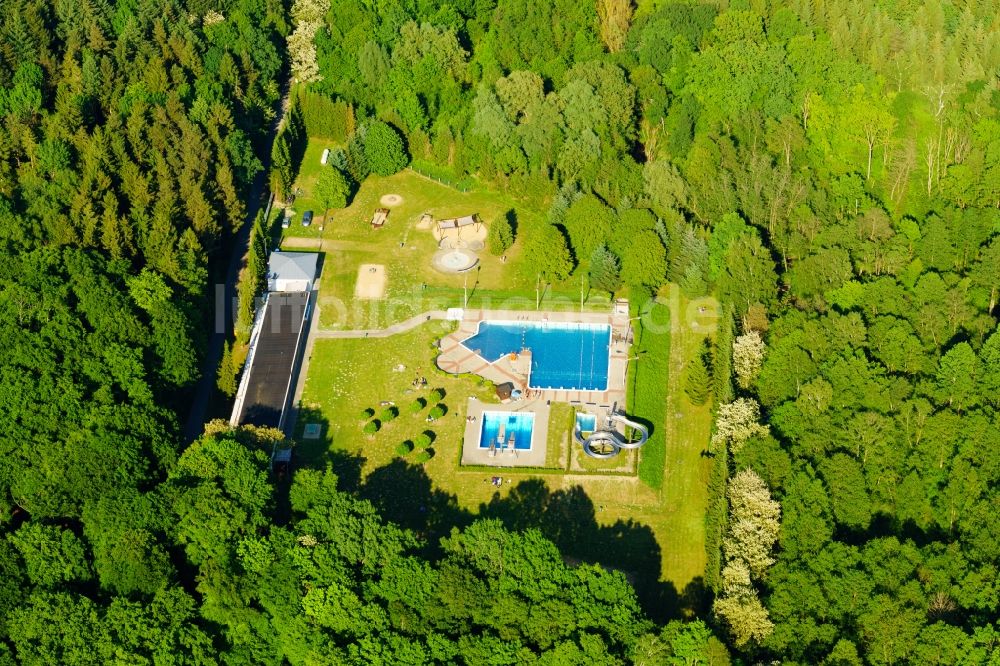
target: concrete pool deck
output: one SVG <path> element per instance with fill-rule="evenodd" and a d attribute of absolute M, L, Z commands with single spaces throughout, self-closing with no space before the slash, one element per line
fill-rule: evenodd
<path fill-rule="evenodd" d="M 609 407 L 615 403 L 625 406 L 625 375 L 629 346 L 625 338 L 630 325 L 627 314 L 497 310 L 469 310 L 464 311 L 458 330 L 442 338 L 439 343 L 440 352 L 436 362 L 439 368 L 452 374 L 476 374 L 496 384 L 510 382 L 523 390 L 527 390 L 530 359 L 523 355 L 513 360 L 508 356 L 491 363 L 464 345 L 464 341 L 476 335 L 480 321 L 553 322 L 604 324 L 611 326 L 611 345 L 608 372 L 608 388 L 603 391 L 595 391 L 560 389 L 531 389 L 532 398 L 582 405 Z"/>
<path fill-rule="evenodd" d="M 461 465 L 486 465 L 496 467 L 544 467 L 546 460 L 548 427 L 550 408 L 543 399 L 527 399 L 500 404 L 482 402 L 474 398 L 468 398 L 467 415 L 475 420 L 466 420 L 461 461 Z M 479 448 L 484 412 L 501 412 L 534 413 L 530 450 L 498 451 L 492 454 L 488 448 Z"/>

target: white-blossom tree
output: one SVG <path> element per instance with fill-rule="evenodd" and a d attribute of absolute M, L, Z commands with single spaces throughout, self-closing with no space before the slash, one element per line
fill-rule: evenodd
<path fill-rule="evenodd" d="M 758 332 L 753 330 L 736 338 L 733 343 L 733 350 L 732 361 L 738 384 L 743 389 L 749 388 L 761 370 L 766 347 Z"/>
<path fill-rule="evenodd" d="M 768 427 L 759 423 L 760 417 L 760 406 L 755 400 L 748 398 L 740 398 L 732 402 L 723 404 L 719 407 L 716 420 L 716 429 L 711 441 L 716 446 L 728 444 L 732 453 L 737 453 L 750 438 L 757 435 L 766 435 L 769 431 Z"/>
<path fill-rule="evenodd" d="M 751 468 L 740 472 L 729 481 L 727 493 L 730 506 L 730 523 L 723 547 L 729 558 L 742 560 L 755 578 L 762 578 L 770 565 L 774 563 L 771 552 L 777 540 L 780 527 L 780 504 L 773 499 L 764 481 Z"/>
<path fill-rule="evenodd" d="M 761 642 L 772 633 L 774 625 L 770 618 L 767 610 L 761 602 L 755 589 L 750 585 L 736 589 L 734 594 L 725 594 L 716 599 L 713 609 L 717 617 L 728 627 L 736 646 L 741 647 L 751 641 Z"/>
<path fill-rule="evenodd" d="M 293 78 L 298 82 L 311 82 L 321 80 L 314 39 L 316 34 L 323 24 L 324 19 L 331 6 L 331 0 L 295 0 L 292 6 L 291 13 L 295 27 L 292 33 L 288 36 L 287 40 Z"/>
<path fill-rule="evenodd" d="M 774 562 L 771 552 L 777 540 L 780 527 L 780 504 L 772 498 L 764 481 L 751 469 L 744 469 L 729 481 L 727 492 L 730 508 L 730 521 L 723 543 L 723 552 L 726 562 L 721 573 L 721 591 L 713 606 L 714 613 L 729 629 L 737 646 L 741 646 L 752 640 L 760 642 L 774 630 L 766 608 L 760 601 L 754 581 L 764 578 L 767 568 Z"/>

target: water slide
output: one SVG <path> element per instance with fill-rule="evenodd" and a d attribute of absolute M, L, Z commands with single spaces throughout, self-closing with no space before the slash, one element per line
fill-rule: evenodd
<path fill-rule="evenodd" d="M 639 439 L 626 440 L 617 430 L 611 432 L 619 439 L 618 446 L 622 449 L 630 450 L 642 447 L 648 439 L 648 430 L 644 425 L 626 418 L 623 414 L 613 413 L 608 418 L 609 422 L 619 423 L 625 426 L 633 429 L 633 433 L 639 433 Z"/>
<path fill-rule="evenodd" d="M 637 449 L 644 445 L 648 438 L 648 429 L 641 424 L 627 418 L 623 415 L 613 411 L 606 419 L 605 428 L 594 430 L 586 439 L 583 435 L 578 422 L 574 425 L 574 437 L 588 456 L 598 459 L 608 459 L 617 455 L 622 450 L 630 450 Z M 633 429 L 633 433 L 639 432 L 639 439 L 628 439 L 612 424 L 620 424 Z"/>

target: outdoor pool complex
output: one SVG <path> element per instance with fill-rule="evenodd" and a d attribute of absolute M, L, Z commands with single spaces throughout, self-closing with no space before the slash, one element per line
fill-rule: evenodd
<path fill-rule="evenodd" d="M 554 389 L 600 391 L 607 390 L 611 327 L 606 324 L 596 324 L 549 322 L 522 322 L 482 321 L 477 334 L 464 341 L 464 345 L 492 363 L 509 354 L 530 348 L 532 357 L 529 387 L 537 389 Z"/>
<path fill-rule="evenodd" d="M 525 413 L 497 412 L 484 411 L 482 415 L 482 427 L 479 448 L 486 449 L 495 444 L 497 450 L 504 450 L 512 436 L 514 437 L 514 449 L 519 450 L 530 450 L 534 418 L 534 414 L 529 412 Z"/>

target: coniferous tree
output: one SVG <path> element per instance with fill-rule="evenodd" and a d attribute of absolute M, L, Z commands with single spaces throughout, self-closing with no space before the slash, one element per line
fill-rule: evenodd
<path fill-rule="evenodd" d="M 498 256 L 502 255 L 513 245 L 514 239 L 514 231 L 509 218 L 513 216 L 513 211 L 508 212 L 497 216 L 489 225 L 487 241 L 487 245 L 491 254 Z"/>
<path fill-rule="evenodd" d="M 685 378 L 684 391 L 690 401 L 697 406 L 705 403 L 711 393 L 712 383 L 706 360 L 708 349 L 706 339 L 699 347 L 698 351 L 689 362 L 685 372 Z"/>
<path fill-rule="evenodd" d="M 618 257 L 602 244 L 595 249 L 590 259 L 589 279 L 592 286 L 601 290 L 613 293 L 621 287 L 620 264 Z"/>
<path fill-rule="evenodd" d="M 292 195 L 292 186 L 294 179 L 292 168 L 292 160 L 288 136 L 288 132 L 281 132 L 274 143 L 271 155 L 271 184 L 278 196 L 284 201 L 288 201 Z"/>
<path fill-rule="evenodd" d="M 370 124 L 364 136 L 364 153 L 368 166 L 373 173 L 383 176 L 389 176 L 395 174 L 406 166 L 409 160 L 402 138 L 396 129 L 384 122 L 377 121 Z"/>
<path fill-rule="evenodd" d="M 232 355 L 231 343 L 227 340 L 224 344 L 222 357 L 219 366 L 217 374 L 217 387 L 226 396 L 231 397 L 235 395 L 237 389 L 236 376 L 237 372 Z"/>

